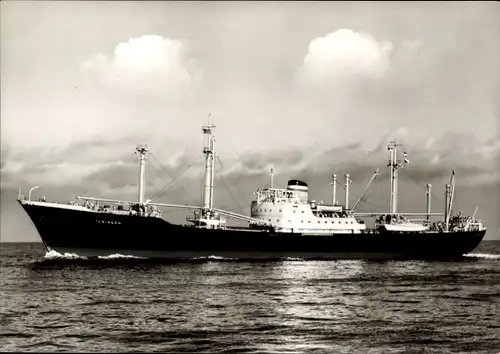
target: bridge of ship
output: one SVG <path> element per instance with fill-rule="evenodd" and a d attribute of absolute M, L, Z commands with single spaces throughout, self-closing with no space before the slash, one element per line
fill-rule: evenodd
<path fill-rule="evenodd" d="M 268 188 L 259 189 L 253 193 L 256 194 L 258 203 L 268 202 L 273 203 L 285 203 L 304 204 L 308 204 L 307 198 L 301 198 L 299 192 L 300 191 L 295 191 L 286 189 Z"/>

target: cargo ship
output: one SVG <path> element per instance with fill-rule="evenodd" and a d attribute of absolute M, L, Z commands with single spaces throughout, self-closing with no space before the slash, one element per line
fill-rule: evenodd
<path fill-rule="evenodd" d="M 211 119 L 201 128 L 206 139 L 203 149 L 205 164 L 201 206 L 157 203 L 144 199 L 145 163 L 150 152 L 147 145 L 137 145 L 136 152 L 139 162 L 138 197 L 136 201 L 119 200 L 80 196 L 66 204 L 46 201 L 45 197 L 31 201 L 32 187 L 27 198 L 19 192 L 18 201 L 35 226 L 47 251 L 55 251 L 61 254 L 70 253 L 85 257 L 96 257 L 117 254 L 140 257 L 176 259 L 191 259 L 195 257 L 219 257 L 237 259 L 281 259 L 290 257 L 304 259 L 455 259 L 474 250 L 483 239 L 487 228 L 475 216 L 477 209 L 472 216 L 454 215 L 452 207 L 455 184 L 455 170 L 451 175 L 450 183 L 445 185 L 445 207 L 443 213 L 431 213 L 431 185 L 427 185 L 427 213 L 401 213 L 397 211 L 398 171 L 408 161 L 406 152 L 403 159 L 398 159 L 398 144 L 394 139 L 388 143 L 390 180 L 389 210 L 385 213 L 357 213 L 355 206 L 349 208 L 349 175 L 345 174 L 345 203 L 341 206 L 336 199 L 337 176 L 332 174 L 332 205 L 310 200 L 307 182 L 295 179 L 289 180 L 285 188 L 274 188 L 272 169 L 270 174 L 271 184 L 255 191 L 255 198 L 250 204 L 250 216 L 214 208 L 215 148 L 214 126 Z M 187 224 L 175 224 L 165 219 L 162 214 L 166 208 L 179 208 L 194 211 L 186 219 Z M 230 226 L 227 222 L 228 218 L 245 222 L 246 226 Z M 374 227 L 368 228 L 362 218 L 375 218 Z M 378 176 L 378 169 L 367 186 Z M 437 216 L 443 219 L 432 222 Z"/>

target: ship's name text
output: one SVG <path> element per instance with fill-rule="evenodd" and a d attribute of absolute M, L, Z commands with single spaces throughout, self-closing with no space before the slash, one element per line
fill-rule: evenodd
<path fill-rule="evenodd" d="M 96 220 L 97 223 L 104 224 L 121 224 L 121 222 L 120 221 L 108 220 Z"/>

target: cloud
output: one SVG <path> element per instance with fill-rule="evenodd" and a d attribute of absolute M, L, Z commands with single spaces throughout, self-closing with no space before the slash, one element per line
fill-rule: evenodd
<path fill-rule="evenodd" d="M 401 48 L 409 53 L 413 54 L 418 51 L 419 51 L 422 46 L 423 46 L 423 42 L 421 40 L 413 39 L 404 39 L 401 43 Z"/>
<path fill-rule="evenodd" d="M 390 56 L 392 49 L 392 44 L 387 41 L 379 42 L 369 34 L 358 32 L 348 29 L 341 29 L 330 33 L 323 37 L 316 38 L 309 43 L 308 51 L 304 59 L 301 75 L 306 81 L 316 83 L 333 80 L 343 80 L 349 78 L 378 78 L 384 75 L 389 68 L 390 64 Z"/>
<path fill-rule="evenodd" d="M 443 135 L 432 137 L 427 135 L 409 134 L 405 128 L 399 128 L 395 132 L 399 133 L 397 141 L 404 144 L 400 151 L 401 159 L 403 150 L 407 152 L 410 164 L 405 166 L 401 173 L 408 178 L 420 183 L 427 183 L 448 178 L 452 169 L 456 169 L 461 183 L 470 184 L 486 184 L 500 181 L 500 175 L 498 169 L 498 162 L 500 158 L 500 135 L 493 139 L 482 141 L 476 139 L 473 133 L 466 133 L 460 134 L 451 132 Z M 269 174 L 269 168 L 274 167 L 277 173 L 298 178 L 316 178 L 321 175 L 329 176 L 333 173 L 341 174 L 348 173 L 361 179 L 370 178 L 375 169 L 379 167 L 382 174 L 387 161 L 387 144 L 389 140 L 384 136 L 374 147 L 366 145 L 361 141 L 340 147 L 322 149 L 318 152 L 301 150 L 275 151 L 264 156 L 255 154 L 248 155 L 227 170 L 221 173 L 228 179 L 232 179 L 236 183 L 243 175 L 262 176 Z M 433 139 L 432 147 L 425 145 Z"/>
<path fill-rule="evenodd" d="M 114 50 L 113 55 L 109 57 L 103 54 L 98 54 L 81 65 L 83 69 L 108 87 L 135 92 L 145 92 L 171 90 L 177 90 L 187 87 L 194 79 L 192 70 L 189 66 L 189 60 L 186 55 L 186 48 L 183 42 L 166 38 L 159 35 L 144 35 L 137 38 L 131 38 L 126 42 L 119 43 Z"/>
<path fill-rule="evenodd" d="M 137 194 L 138 169 L 139 165 L 134 152 L 136 138 L 128 138 L 105 141 L 97 138 L 79 142 L 60 148 L 49 147 L 34 149 L 17 150 L 3 156 L 3 166 L 0 171 L 2 189 L 15 190 L 20 186 L 24 191 L 35 185 L 40 185 L 46 194 L 54 193 L 54 190 L 69 191 L 64 198 L 57 196 L 58 201 L 76 195 L 90 195 L 110 198 L 129 199 L 135 199 Z M 171 141 L 163 141 L 151 144 L 152 155 L 147 158 L 146 168 L 146 190 L 149 196 L 155 194 L 163 189 L 167 185 L 173 184 L 165 195 L 176 197 L 178 202 L 183 202 L 182 198 L 177 198 L 179 186 L 186 181 L 198 181 L 203 172 L 203 167 L 198 155 Z M 171 183 L 173 179 L 177 179 L 175 183 Z"/>
<path fill-rule="evenodd" d="M 367 144 L 361 140 L 347 145 L 323 147 L 318 150 L 299 148 L 274 150 L 266 154 L 256 152 L 235 156 L 222 154 L 216 165 L 217 173 L 235 186 L 244 178 L 260 178 L 269 174 L 269 170 L 272 166 L 278 174 L 292 178 L 314 178 L 314 174 L 328 176 L 336 171 L 340 174 L 346 173 L 363 178 L 370 176 L 377 167 L 383 169 L 386 163 L 386 144 L 394 135 L 404 145 L 403 149 L 408 152 L 410 163 L 403 173 L 422 183 L 429 183 L 448 176 L 451 170 L 455 168 L 462 181 L 466 180 L 472 183 L 487 183 L 499 180 L 498 163 L 500 156 L 500 135 L 488 140 L 477 139 L 473 133 L 450 133 L 442 135 L 431 136 L 415 133 L 409 134 L 406 128 L 394 129 L 393 136 L 383 137 L 373 145 Z M 16 176 L 33 184 L 42 183 L 48 185 L 87 184 L 98 185 L 103 192 L 136 185 L 138 169 L 137 159 L 133 154 L 133 146 L 129 139 L 109 141 L 104 144 L 90 140 L 85 143 L 80 142 L 62 149 L 28 150 L 3 155 L 2 180 L 7 176 Z M 151 190 L 160 189 L 181 174 L 180 180 L 200 181 L 203 175 L 203 163 L 198 151 L 188 150 L 171 142 L 162 144 L 158 142 L 149 146 L 153 154 L 149 159 L 147 166 L 147 179 Z"/>
<path fill-rule="evenodd" d="M 0 170 L 3 169 L 6 163 L 8 158 L 11 153 L 11 150 L 9 146 L 5 146 L 0 149 Z"/>

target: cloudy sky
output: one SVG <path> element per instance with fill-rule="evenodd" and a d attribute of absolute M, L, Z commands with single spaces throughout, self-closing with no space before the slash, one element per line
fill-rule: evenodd
<path fill-rule="evenodd" d="M 268 183 L 268 168 L 276 168 L 276 183 L 284 184 L 288 178 L 303 178 L 311 185 L 311 198 L 330 201 L 330 174 L 351 173 L 353 196 L 361 193 L 376 167 L 385 168 L 388 140 L 397 137 L 409 154 L 410 163 L 402 173 L 401 208 L 408 211 L 425 211 L 424 184 L 433 183 L 436 209 L 442 209 L 443 189 L 453 167 L 457 172 L 457 204 L 468 214 L 479 204 L 478 214 L 489 226 L 488 238 L 500 238 L 499 206 L 500 190 L 500 22 L 498 2 L 463 2 L 349 3 L 337 2 L 98 2 L 2 1 L 1 5 L 1 136 L 2 240 L 34 240 L 39 239 L 15 201 L 16 188 L 39 184 L 47 198 L 67 201 L 77 194 L 136 199 L 137 161 L 132 153 L 137 143 L 147 143 L 161 166 L 152 157 L 147 168 L 149 198 L 182 173 L 174 186 L 156 200 L 164 202 L 200 203 L 202 127 L 210 111 L 217 127 L 218 170 L 216 204 L 223 208 L 247 213 L 253 190 Z M 381 176 L 365 209 L 381 211 L 387 208 L 387 176 Z"/>

